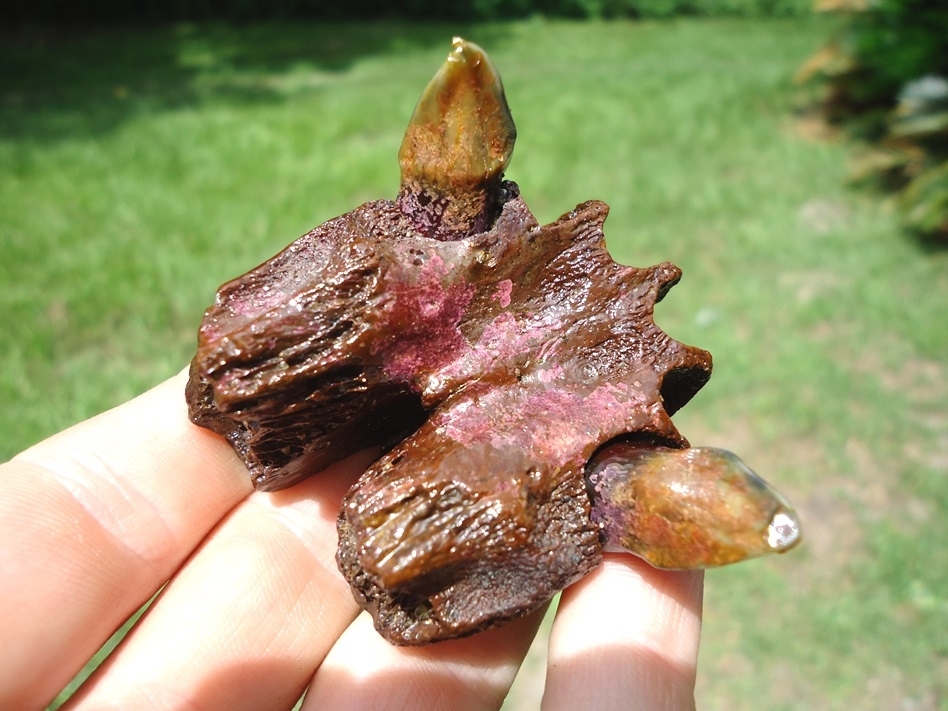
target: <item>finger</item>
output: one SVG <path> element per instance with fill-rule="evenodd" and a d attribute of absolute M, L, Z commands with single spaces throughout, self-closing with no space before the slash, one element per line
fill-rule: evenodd
<path fill-rule="evenodd" d="M 376 455 L 364 452 L 337 464 L 293 488 L 273 494 L 253 493 L 217 528 L 170 584 L 121 646 L 76 695 L 70 708 L 164 709 L 168 708 L 245 709 L 292 708 L 327 651 L 359 612 L 349 588 L 335 565 L 336 534 L 335 523 L 344 493 Z"/>
<path fill-rule="evenodd" d="M 219 520 L 251 490 L 244 467 L 223 440 L 189 423 L 184 404 L 184 378 L 181 374 L 136 399 L 40 443 L 0 467 L 0 596 L 0 628 L 5 639 L 19 642 L 0 646 L 0 708 L 44 707 L 122 622 L 153 595 Z"/>
<path fill-rule="evenodd" d="M 346 631 L 321 665 L 307 693 L 301 711 L 383 709 L 390 711 L 425 709 L 429 711 L 474 711 L 500 708 L 535 635 L 543 614 L 541 610 L 502 627 L 459 640 L 445 641 L 422 647 L 396 647 L 384 640 L 375 630 L 368 614 L 364 612 Z"/>
<path fill-rule="evenodd" d="M 640 559 L 624 554 L 609 554 L 598 569 L 563 593 L 551 635 L 546 684 L 542 708 L 546 711 L 582 708 L 594 708 L 601 711 L 639 709 L 693 709 L 695 676 L 700 629 L 703 576 L 702 571 L 664 571 L 655 569 Z"/>

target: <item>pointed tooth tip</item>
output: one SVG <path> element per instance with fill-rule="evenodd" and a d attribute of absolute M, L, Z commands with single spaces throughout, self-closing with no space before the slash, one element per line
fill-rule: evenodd
<path fill-rule="evenodd" d="M 486 52 L 477 44 L 468 41 L 459 36 L 455 36 L 452 40 L 452 49 L 448 56 L 449 61 L 461 59 L 469 59 L 474 58 L 478 60 L 486 56 Z"/>
<path fill-rule="evenodd" d="M 485 87 L 493 84 L 500 85 L 501 81 L 499 73 L 486 51 L 478 45 L 456 36 L 452 42 L 452 47 L 439 73 L 446 80 L 451 73 L 457 76 L 467 75 L 469 81 L 473 80 Z"/>

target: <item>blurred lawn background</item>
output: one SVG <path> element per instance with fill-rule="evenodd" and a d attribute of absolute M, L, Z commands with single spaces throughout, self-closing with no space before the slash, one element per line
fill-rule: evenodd
<path fill-rule="evenodd" d="M 659 307 L 656 320 L 675 338 L 712 351 L 716 369 L 710 383 L 675 419 L 693 443 L 731 448 L 796 503 L 804 520 L 805 543 L 790 555 L 709 572 L 697 707 L 709 710 L 948 710 L 948 251 L 902 233 L 890 205 L 874 193 L 846 188 L 847 143 L 820 137 L 794 116 L 792 74 L 831 32 L 824 18 L 581 22 L 534 20 L 476 25 L 332 24 L 181 25 L 159 30 L 18 33 L 0 40 L 0 418 L 2 459 L 64 427 L 120 402 L 183 368 L 194 349 L 196 327 L 218 284 L 261 262 L 314 225 L 372 199 L 394 196 L 398 183 L 397 148 L 415 101 L 458 33 L 487 48 L 502 73 L 520 137 L 509 173 L 540 220 L 548 222 L 585 199 L 600 198 L 613 207 L 605 231 L 615 259 L 642 267 L 669 259 L 684 269 L 684 278 Z M 544 645 L 537 643 L 505 707 L 510 711 L 539 708 Z"/>

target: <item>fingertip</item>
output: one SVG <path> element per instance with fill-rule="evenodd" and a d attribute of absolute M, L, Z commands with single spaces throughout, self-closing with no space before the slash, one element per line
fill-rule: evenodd
<path fill-rule="evenodd" d="M 462 639 L 450 640 L 419 647 L 396 647 L 384 640 L 376 631 L 368 613 L 362 613 L 342 636 L 321 665 L 308 691 L 301 711 L 330 708 L 340 711 L 370 708 L 384 708 L 391 711 L 423 708 L 430 711 L 463 709 L 470 710 L 499 708 L 508 692 L 541 622 L 544 610 L 539 610 L 502 627 Z"/>
<path fill-rule="evenodd" d="M 630 555 L 607 555 L 598 569 L 563 593 L 552 631 L 543 706 L 544 711 L 579 708 L 614 709 L 689 709 L 694 707 L 694 688 L 700 630 L 703 578 L 702 571 L 673 571 L 659 570 Z"/>

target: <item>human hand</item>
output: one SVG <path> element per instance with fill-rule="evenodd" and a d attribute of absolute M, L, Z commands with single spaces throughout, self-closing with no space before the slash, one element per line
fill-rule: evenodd
<path fill-rule="evenodd" d="M 342 497 L 374 456 L 361 452 L 288 490 L 275 493 L 254 492 L 244 467 L 224 440 L 188 422 L 183 395 L 185 377 L 182 373 L 130 402 L 54 436 L 0 466 L 0 628 L 0 709 L 39 709 L 48 704 L 120 625 L 163 586 L 169 583 L 126 639 L 70 701 L 70 708 L 161 709 L 290 709 L 308 686 L 302 709 L 499 709 L 542 618 L 542 610 L 494 631 L 418 648 L 393 648 L 374 631 L 370 617 L 359 609 L 335 564 L 336 520 Z M 702 573 L 659 571 L 630 555 L 609 554 L 596 570 L 563 593 L 551 634 L 543 709 L 692 709 L 703 578 Z"/>

